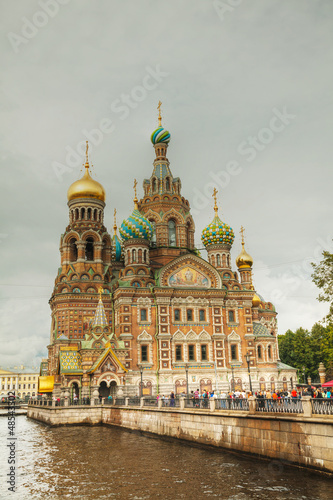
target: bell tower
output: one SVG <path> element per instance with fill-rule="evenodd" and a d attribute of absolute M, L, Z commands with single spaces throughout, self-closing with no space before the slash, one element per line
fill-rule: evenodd
<path fill-rule="evenodd" d="M 105 191 L 102 185 L 91 177 L 88 155 L 88 142 L 87 140 L 86 153 L 86 159 L 82 178 L 73 183 L 68 190 L 69 223 L 60 239 L 61 266 L 58 271 L 52 296 L 50 302 L 52 314 L 51 343 L 62 336 L 72 339 L 84 338 L 87 319 L 92 315 L 97 303 L 99 290 L 102 286 L 104 293 L 108 293 L 111 274 L 111 267 L 112 247 L 111 238 L 104 224 Z M 105 297 L 106 309 L 110 308 L 109 299 Z"/>
<path fill-rule="evenodd" d="M 150 244 L 151 267 L 159 268 L 180 255 L 188 253 L 194 250 L 194 236 L 195 226 L 191 215 L 189 202 L 181 194 L 181 182 L 179 177 L 173 177 L 167 156 L 167 151 L 170 140 L 170 133 L 162 127 L 161 102 L 158 103 L 158 128 L 151 134 L 151 141 L 155 150 L 155 159 L 153 163 L 153 172 L 150 178 L 143 181 L 144 196 L 138 204 L 139 209 L 153 226 L 153 234 Z"/>

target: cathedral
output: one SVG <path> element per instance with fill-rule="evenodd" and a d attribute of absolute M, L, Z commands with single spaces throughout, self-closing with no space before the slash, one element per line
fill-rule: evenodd
<path fill-rule="evenodd" d="M 167 156 L 170 134 L 162 125 L 159 103 L 159 127 L 150 135 L 155 154 L 151 177 L 143 180 L 143 199 L 137 199 L 137 182 L 134 183 L 133 211 L 121 225 L 118 234 L 115 214 L 112 237 L 104 223 L 105 189 L 91 175 L 87 146 L 84 176 L 68 188 L 69 222 L 60 240 L 61 261 L 50 302 L 52 320 L 48 358 L 42 362 L 39 383 L 39 392 L 52 394 L 57 397 L 66 392 L 79 397 L 118 395 L 125 396 L 167 394 L 173 391 L 177 394 L 198 390 L 249 390 L 251 382 L 254 391 L 269 389 L 289 390 L 296 382 L 296 370 L 280 362 L 277 337 L 277 313 L 272 303 L 266 301 L 255 291 L 252 280 L 253 258 L 245 251 L 244 234 L 242 227 L 241 252 L 236 260 L 237 271 L 233 269 L 230 252 L 235 236 L 232 228 L 218 216 L 217 191 L 214 190 L 214 217 L 202 233 L 201 240 L 207 252 L 207 260 L 202 258 L 194 243 L 195 226 L 188 201 L 183 197 L 180 177 L 173 176 Z"/>

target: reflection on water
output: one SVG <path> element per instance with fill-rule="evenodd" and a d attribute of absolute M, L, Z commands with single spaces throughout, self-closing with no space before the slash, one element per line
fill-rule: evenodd
<path fill-rule="evenodd" d="M 332 498 L 332 481 L 327 478 L 289 467 L 278 461 L 266 462 L 242 457 L 222 451 L 208 450 L 195 447 L 175 441 L 169 442 L 109 427 L 71 427 L 51 428 L 22 416 L 17 418 L 18 466 L 18 487 L 15 493 L 8 492 L 5 477 L 8 471 L 6 445 L 7 433 L 7 421 L 5 417 L 0 418 L 1 466 L 1 499 L 83 499 L 130 499 L 135 500 L 158 499 L 196 499 L 219 498 L 233 500 L 262 499 L 308 500 Z"/>

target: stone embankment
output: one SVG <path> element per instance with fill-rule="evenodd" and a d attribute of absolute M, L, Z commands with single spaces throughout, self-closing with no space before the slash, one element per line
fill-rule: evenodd
<path fill-rule="evenodd" d="M 210 408 L 186 408 L 182 401 L 179 408 L 161 407 L 161 403 L 154 407 L 144 406 L 141 400 L 141 406 L 108 406 L 98 405 L 88 406 L 80 405 L 63 407 L 28 405 L 28 417 L 44 422 L 50 426 L 69 425 L 96 425 L 101 424 L 121 427 L 135 431 L 154 434 L 227 449 L 250 454 L 258 457 L 279 460 L 333 474 L 333 415 L 312 414 L 310 397 L 302 400 L 302 413 L 287 413 L 270 411 L 264 414 L 255 401 L 249 401 L 249 409 L 215 409 L 215 401 L 210 401 Z"/>

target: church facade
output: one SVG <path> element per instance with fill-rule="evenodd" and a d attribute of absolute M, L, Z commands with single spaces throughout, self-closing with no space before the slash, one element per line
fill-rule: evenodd
<path fill-rule="evenodd" d="M 162 127 L 159 115 L 159 126 L 151 136 L 155 157 L 151 178 L 143 180 L 143 198 L 138 200 L 135 192 L 133 213 L 121 224 L 118 237 L 115 219 L 112 237 L 104 224 L 105 189 L 91 177 L 87 150 L 84 176 L 69 187 L 68 194 L 69 222 L 60 241 L 61 262 L 50 303 L 52 318 L 48 360 L 43 363 L 39 391 L 58 395 L 68 392 L 83 398 L 94 395 L 148 395 L 178 393 L 199 389 L 226 391 L 250 388 L 249 373 L 254 391 L 268 389 L 290 389 L 296 382 L 296 369 L 280 363 L 277 338 L 277 313 L 272 303 L 265 301 L 254 289 L 252 282 L 253 259 L 246 251 L 242 231 L 242 250 L 236 261 L 237 270 L 233 269 L 230 252 L 235 237 L 232 228 L 219 218 L 215 192 L 214 218 L 204 230 L 201 239 L 207 251 L 208 261 L 202 258 L 194 243 L 195 226 L 188 201 L 181 195 L 181 178 L 173 176 L 167 156 L 170 133 Z"/>

